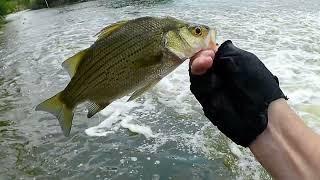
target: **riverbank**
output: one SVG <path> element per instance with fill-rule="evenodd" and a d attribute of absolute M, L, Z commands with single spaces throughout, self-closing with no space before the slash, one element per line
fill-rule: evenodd
<path fill-rule="evenodd" d="M 29 0 L 29 8 L 32 9 L 38 9 L 50 7 L 54 7 L 62 5 L 75 3 L 80 2 L 84 2 L 89 0 Z"/>
<path fill-rule="evenodd" d="M 9 0 L 0 0 L 0 25 L 1 27 L 4 23 L 5 25 L 5 16 L 11 13 L 12 13 L 27 9 L 32 9 L 32 10 L 50 7 L 54 7 L 58 6 L 80 2 L 89 1 L 87 0 Z"/>
<path fill-rule="evenodd" d="M 0 0 L 0 26 L 4 24 L 5 22 L 5 16 L 11 13 L 12 13 L 23 10 L 28 8 L 29 6 L 30 1 L 28 0 Z"/>
<path fill-rule="evenodd" d="M 5 21 L 4 22 L 4 17 L 0 16 L 0 29 L 1 27 L 4 23 Z"/>

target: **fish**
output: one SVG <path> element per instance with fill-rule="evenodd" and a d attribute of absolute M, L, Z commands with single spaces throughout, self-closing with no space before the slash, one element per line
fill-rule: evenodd
<path fill-rule="evenodd" d="M 97 39 L 90 47 L 79 52 L 66 60 L 62 64 L 63 68 L 69 73 L 71 79 L 65 89 L 36 106 L 35 111 L 45 111 L 54 115 L 58 120 L 64 135 L 69 136 L 71 129 L 74 114 L 73 112 L 77 105 L 86 102 L 88 111 L 87 118 L 90 118 L 114 101 L 131 93 L 132 94 L 128 101 L 132 101 L 159 82 L 163 78 L 175 69 L 187 59 L 191 57 L 202 49 L 213 48 L 216 44 L 216 30 L 205 25 L 191 23 L 171 17 L 151 17 L 147 16 L 129 20 L 118 21 L 104 28 L 96 35 Z"/>

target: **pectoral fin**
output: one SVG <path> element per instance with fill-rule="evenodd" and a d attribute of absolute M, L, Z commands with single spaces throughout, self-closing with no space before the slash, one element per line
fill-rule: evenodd
<path fill-rule="evenodd" d="M 159 55 L 146 56 L 148 57 L 141 58 L 135 61 L 134 63 L 134 67 L 137 68 L 143 68 L 155 65 L 159 63 L 161 63 L 162 57 L 163 57 L 162 53 L 157 54 Z"/>
<path fill-rule="evenodd" d="M 73 56 L 69 58 L 62 63 L 63 68 L 69 73 L 70 77 L 73 77 L 76 72 L 77 69 L 80 63 L 83 59 L 85 55 L 88 50 L 89 49 L 84 49 L 86 50 L 81 51 Z"/>
<path fill-rule="evenodd" d="M 161 78 L 157 79 L 151 82 L 145 86 L 135 91 L 127 101 L 128 101 L 128 102 L 133 100 L 140 96 L 141 95 L 148 90 L 155 86 L 161 79 L 159 79 Z"/>

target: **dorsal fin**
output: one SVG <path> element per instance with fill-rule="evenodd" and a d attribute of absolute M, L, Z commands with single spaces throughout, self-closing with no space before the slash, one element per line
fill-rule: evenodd
<path fill-rule="evenodd" d="M 63 68 L 69 73 L 70 77 L 73 77 L 76 72 L 77 68 L 84 56 L 88 50 L 89 49 L 84 49 L 86 50 L 83 50 L 71 57 L 66 60 L 62 63 Z"/>
<path fill-rule="evenodd" d="M 104 28 L 98 33 L 94 36 L 98 36 L 98 39 L 100 39 L 104 37 L 108 37 L 110 35 L 114 32 L 120 29 L 123 25 L 127 23 L 129 21 L 127 21 L 123 20 L 125 21 L 120 21 L 112 24 Z"/>

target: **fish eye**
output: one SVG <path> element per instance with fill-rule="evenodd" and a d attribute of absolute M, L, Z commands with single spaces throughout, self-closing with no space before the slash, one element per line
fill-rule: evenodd
<path fill-rule="evenodd" d="M 201 27 L 197 26 L 198 27 L 195 27 L 194 31 L 195 35 L 200 36 L 202 33 Z"/>

